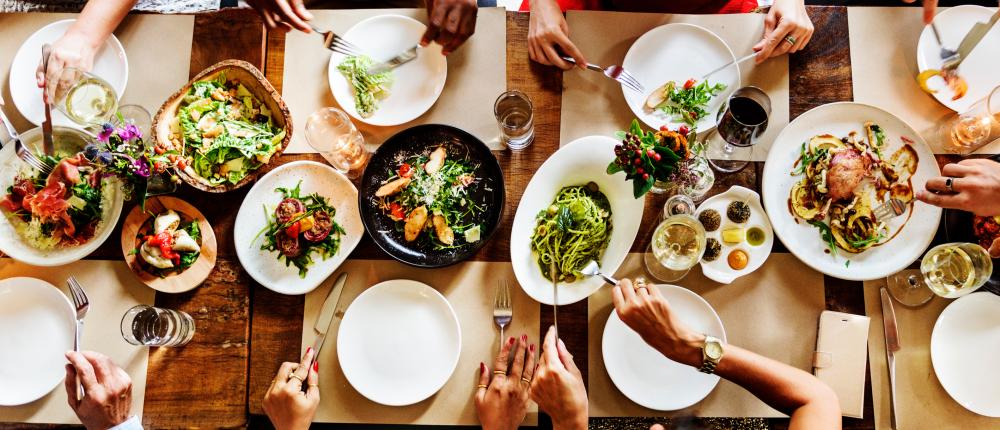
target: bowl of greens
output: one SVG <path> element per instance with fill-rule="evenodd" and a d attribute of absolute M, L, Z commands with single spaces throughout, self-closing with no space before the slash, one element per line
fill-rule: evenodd
<path fill-rule="evenodd" d="M 255 180 L 261 172 L 283 152 L 290 140 L 292 129 L 290 113 L 280 95 L 257 68 L 245 61 L 227 60 L 205 69 L 168 99 L 156 114 L 153 125 L 154 151 L 173 155 L 172 160 L 181 179 L 193 187 L 210 192 L 225 192 L 240 188 Z"/>

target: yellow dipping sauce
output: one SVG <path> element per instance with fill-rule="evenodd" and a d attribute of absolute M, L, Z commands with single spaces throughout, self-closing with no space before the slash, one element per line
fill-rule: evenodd
<path fill-rule="evenodd" d="M 760 246 L 765 242 L 766 238 L 766 233 L 761 228 L 757 227 L 753 227 L 747 230 L 746 237 L 748 243 L 753 246 Z"/>

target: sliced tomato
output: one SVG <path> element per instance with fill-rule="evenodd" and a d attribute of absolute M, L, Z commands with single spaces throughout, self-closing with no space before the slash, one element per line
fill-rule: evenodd
<path fill-rule="evenodd" d="M 300 200 L 293 198 L 286 198 L 280 202 L 275 211 L 277 220 L 281 223 L 285 223 L 291 220 L 298 214 L 305 212 L 305 206 Z"/>
<path fill-rule="evenodd" d="M 390 215 L 395 221 L 399 221 L 405 218 L 405 212 L 403 208 L 400 204 L 394 202 L 389 205 Z"/>
<path fill-rule="evenodd" d="M 686 91 L 694 87 L 696 83 L 696 79 L 690 78 L 692 79 L 688 79 L 684 84 L 683 87 Z"/>
<path fill-rule="evenodd" d="M 297 221 L 286 227 L 284 231 L 287 236 L 292 237 L 297 237 L 300 233 L 301 222 Z"/>
<path fill-rule="evenodd" d="M 407 163 L 403 163 L 400 167 L 398 171 L 399 176 L 402 177 L 407 178 L 412 176 L 413 172 L 412 166 L 411 165 Z"/>
<path fill-rule="evenodd" d="M 293 258 L 298 257 L 303 252 L 297 236 L 288 236 L 283 231 L 277 233 L 275 236 L 276 244 L 281 254 L 289 258 Z"/>
<path fill-rule="evenodd" d="M 324 211 L 318 211 L 313 214 L 314 222 L 311 228 L 303 232 L 304 238 L 311 242 L 319 242 L 328 237 L 332 229 L 333 222 L 328 213 Z"/>

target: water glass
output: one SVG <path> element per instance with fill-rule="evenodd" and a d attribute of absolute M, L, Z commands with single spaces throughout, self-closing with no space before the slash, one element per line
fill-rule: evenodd
<path fill-rule="evenodd" d="M 967 155 L 990 142 L 1000 138 L 1000 86 L 996 86 L 986 98 L 975 103 L 966 111 L 942 125 L 940 134 L 940 138 L 944 145 L 946 151 L 962 155 Z"/>
<path fill-rule="evenodd" d="M 771 112 L 771 103 L 767 94 L 762 90 L 756 87 L 748 86 L 739 89 L 732 93 L 720 109 L 717 118 L 717 131 L 722 140 L 721 143 L 715 140 L 709 142 L 706 155 L 713 167 L 717 170 L 724 172 L 735 172 L 744 168 L 749 162 L 752 151 L 752 147 L 767 128 L 769 116 Z"/>
<path fill-rule="evenodd" d="M 318 110 L 308 117 L 305 128 L 305 133 L 308 144 L 319 153 L 337 170 L 351 178 L 355 178 L 360 175 L 370 158 L 371 154 L 366 147 L 364 138 L 344 111 L 336 108 L 329 107 Z"/>
<path fill-rule="evenodd" d="M 513 90 L 502 93 L 495 102 L 494 111 L 498 124 L 501 143 L 513 150 L 520 150 L 526 148 L 532 143 L 534 134 L 533 123 L 533 108 L 530 99 L 520 91 Z"/>
<path fill-rule="evenodd" d="M 195 332 L 195 324 L 193 318 L 185 312 L 144 305 L 137 305 L 126 312 L 121 321 L 121 332 L 125 341 L 134 345 L 165 347 L 176 347 L 185 345 L 191 340 Z"/>
<path fill-rule="evenodd" d="M 48 89 L 53 96 L 51 100 L 56 108 L 77 124 L 84 126 L 98 126 L 111 121 L 118 109 L 118 95 L 116 91 L 108 82 L 93 74 L 71 67 L 67 67 L 60 72 L 58 78 L 54 81 L 46 84 L 55 86 Z"/>

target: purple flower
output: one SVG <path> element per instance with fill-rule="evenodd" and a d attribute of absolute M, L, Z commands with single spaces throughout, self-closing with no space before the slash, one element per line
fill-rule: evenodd
<path fill-rule="evenodd" d="M 148 178 L 150 175 L 150 166 L 145 156 L 135 159 L 132 164 L 134 171 L 137 175 L 144 178 Z"/>
<path fill-rule="evenodd" d="M 126 124 L 125 127 L 117 130 L 117 133 L 120 138 L 125 141 L 129 141 L 138 138 L 142 138 L 141 133 L 139 129 L 133 124 Z"/>
<path fill-rule="evenodd" d="M 98 140 L 102 142 L 107 142 L 115 130 L 112 124 L 108 123 L 104 123 L 102 129 L 98 135 Z"/>

